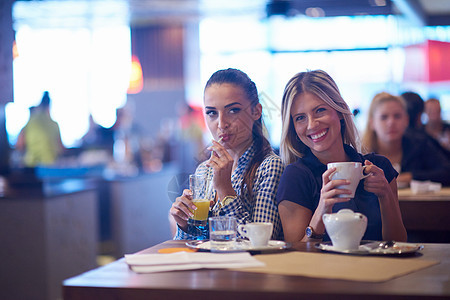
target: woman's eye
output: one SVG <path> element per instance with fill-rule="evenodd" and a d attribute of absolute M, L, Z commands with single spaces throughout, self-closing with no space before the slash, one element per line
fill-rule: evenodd
<path fill-rule="evenodd" d="M 213 117 L 217 114 L 216 111 L 210 110 L 208 111 L 206 111 L 206 115 L 210 117 Z"/>
<path fill-rule="evenodd" d="M 319 113 L 326 111 L 326 108 L 320 107 L 322 108 L 318 108 L 316 112 Z"/>
<path fill-rule="evenodd" d="M 296 116 L 295 119 L 296 122 L 300 122 L 304 120 L 306 118 L 303 116 Z"/>
<path fill-rule="evenodd" d="M 239 108 L 231 108 L 229 112 L 233 114 L 235 114 L 241 111 L 241 109 Z"/>

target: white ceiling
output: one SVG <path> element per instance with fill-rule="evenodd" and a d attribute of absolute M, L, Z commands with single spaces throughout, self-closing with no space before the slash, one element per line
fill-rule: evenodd
<path fill-rule="evenodd" d="M 295 11 L 301 15 L 305 13 L 305 6 L 314 5 L 323 7 L 324 11 L 339 10 L 339 13 L 354 15 L 356 5 L 360 11 L 358 14 L 367 14 L 376 13 L 377 6 L 386 2 L 389 6 L 390 0 L 337 0 L 333 1 L 327 0 L 17 0 L 14 6 L 14 17 L 16 25 L 24 23 L 36 26 L 68 27 L 82 25 L 86 26 L 96 22 L 130 22 L 136 24 L 154 22 L 171 22 L 195 20 L 205 16 L 221 16 L 254 15 L 263 18 L 267 16 L 266 6 L 270 2 L 280 2 L 291 5 L 296 5 L 303 8 Z M 450 0 L 392 0 L 393 11 L 403 14 L 409 19 L 422 25 L 432 24 L 434 22 L 440 22 L 450 26 Z"/>

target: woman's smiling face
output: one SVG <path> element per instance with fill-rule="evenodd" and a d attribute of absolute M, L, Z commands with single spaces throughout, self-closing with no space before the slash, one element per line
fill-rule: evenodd
<path fill-rule="evenodd" d="M 339 116 L 336 110 L 331 107 L 318 97 L 311 93 L 305 92 L 296 97 L 291 108 L 291 115 L 296 133 L 299 138 L 312 152 L 320 160 L 322 158 L 327 159 L 333 152 L 333 150 L 343 148 L 343 143 L 341 133 L 341 125 Z"/>
<path fill-rule="evenodd" d="M 259 104 L 252 108 L 250 101 L 242 88 L 233 84 L 225 83 L 220 84 L 213 84 L 205 89 L 204 98 L 206 121 L 208 127 L 215 140 L 221 139 L 221 144 L 226 148 L 236 152 L 243 152 L 252 142 L 252 130 L 254 122 L 261 116 L 261 105 Z"/>

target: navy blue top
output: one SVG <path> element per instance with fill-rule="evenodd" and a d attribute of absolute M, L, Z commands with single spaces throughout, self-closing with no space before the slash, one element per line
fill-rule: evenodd
<path fill-rule="evenodd" d="M 280 181 L 277 193 L 277 204 L 284 200 L 291 201 L 309 209 L 314 213 L 318 205 L 320 198 L 320 193 L 322 186 L 322 174 L 327 170 L 327 166 L 319 161 L 312 153 L 309 148 L 303 158 L 299 158 L 296 162 L 289 165 L 285 168 Z M 368 219 L 368 224 L 367 229 L 363 237 L 364 240 L 383 240 L 382 235 L 382 228 L 381 215 L 378 197 L 374 194 L 364 190 L 364 183 L 362 179 L 356 190 L 355 197 L 347 202 L 339 203 L 335 204 L 332 209 L 333 213 L 345 208 L 364 214 Z M 386 157 L 372 153 L 365 155 L 360 154 L 348 145 L 344 145 L 344 149 L 352 162 L 361 162 L 364 166 L 364 161 L 368 160 L 383 170 L 387 181 L 390 182 L 399 175 L 392 166 L 390 162 Z M 330 239 L 326 233 L 323 240 L 328 242 Z"/>

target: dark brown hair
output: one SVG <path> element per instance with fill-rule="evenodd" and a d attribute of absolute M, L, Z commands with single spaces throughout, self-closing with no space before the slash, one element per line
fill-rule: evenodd
<path fill-rule="evenodd" d="M 263 133 L 263 125 L 262 116 L 253 123 L 252 131 L 252 135 L 254 143 L 255 154 L 252 159 L 249 166 L 245 172 L 244 177 L 244 183 L 241 187 L 241 195 L 244 195 L 244 186 L 247 186 L 247 191 L 252 199 L 252 194 L 253 182 L 257 169 L 268 154 L 272 152 L 272 149 L 269 142 Z M 206 83 L 205 89 L 214 84 L 221 84 L 225 83 L 232 84 L 241 88 L 245 93 L 253 109 L 259 102 L 258 92 L 254 82 L 243 72 L 237 69 L 228 68 L 230 69 L 219 70 L 215 72 Z"/>

